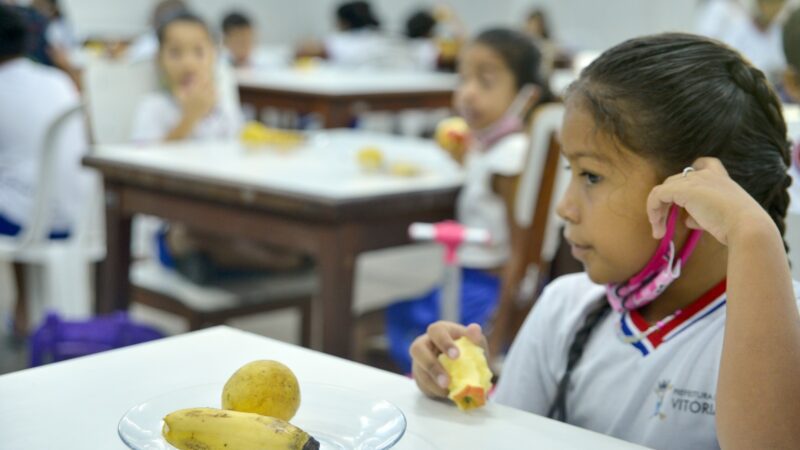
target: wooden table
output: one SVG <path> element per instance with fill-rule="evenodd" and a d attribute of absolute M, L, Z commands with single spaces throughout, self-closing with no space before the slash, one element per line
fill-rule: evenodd
<path fill-rule="evenodd" d="M 326 128 L 347 127 L 354 115 L 354 107 L 359 104 L 369 110 L 386 111 L 396 111 L 410 109 L 424 109 L 447 108 L 451 106 L 453 92 L 457 84 L 457 76 L 452 74 L 409 71 L 350 70 L 331 68 L 294 69 L 241 70 L 236 73 L 242 103 L 254 105 L 259 110 L 268 107 L 291 110 L 303 113 L 316 113 L 321 116 Z"/>
<path fill-rule="evenodd" d="M 437 221 L 453 217 L 455 199 L 462 180 L 461 171 L 429 140 L 341 130 L 316 133 L 305 146 L 286 154 L 272 150 L 248 151 L 235 142 L 162 144 L 154 147 L 116 146 L 101 147 L 84 160 L 85 165 L 95 168 L 103 174 L 106 196 L 107 258 L 102 267 L 101 286 L 96 305 L 98 313 L 127 308 L 130 300 L 129 278 L 131 221 L 133 214 L 148 214 L 183 223 L 202 230 L 300 250 L 315 257 L 321 286 L 312 303 L 312 347 L 346 357 L 351 349 L 351 311 L 355 259 L 360 252 L 408 243 L 407 226 L 414 221 Z M 423 168 L 423 174 L 413 178 L 363 173 L 356 165 L 356 151 L 368 145 L 375 145 L 382 149 L 388 160 L 412 162 Z"/>
<path fill-rule="evenodd" d="M 257 359 L 275 359 L 292 368 L 302 387 L 310 383 L 332 384 L 375 399 L 385 399 L 401 409 L 407 420 L 407 430 L 395 448 L 399 450 L 457 449 L 470 450 L 533 448 L 552 450 L 643 450 L 640 446 L 497 404 L 490 403 L 482 409 L 464 413 L 448 402 L 434 401 L 423 396 L 410 379 L 349 361 L 226 327 L 217 327 L 127 348 L 0 376 L 0 446 L 5 450 L 53 449 L 68 450 L 120 450 L 126 448 L 117 435 L 118 422 L 128 409 L 143 402 L 184 388 L 212 383 L 221 385 L 241 365 Z"/>

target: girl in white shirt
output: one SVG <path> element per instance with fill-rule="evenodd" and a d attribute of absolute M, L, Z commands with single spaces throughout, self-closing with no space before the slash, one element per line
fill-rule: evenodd
<path fill-rule="evenodd" d="M 151 142 L 185 140 L 218 140 L 233 139 L 238 136 L 243 121 L 239 108 L 229 108 L 219 100 L 215 83 L 216 52 L 210 31 L 201 19 L 189 13 L 181 13 L 166 21 L 157 31 L 160 44 L 158 59 L 167 89 L 151 93 L 142 100 L 135 116 L 131 140 L 138 142 Z M 240 239 L 222 237 L 190 228 L 182 224 L 174 223 L 159 233 L 157 240 L 160 260 L 167 267 L 173 267 L 195 282 L 203 284 L 211 283 L 227 277 L 244 273 L 302 268 L 308 263 L 303 257 L 293 252 L 259 245 Z"/>
<path fill-rule="evenodd" d="M 465 182 L 456 204 L 456 219 L 465 226 L 488 230 L 492 238 L 489 245 L 464 245 L 459 251 L 459 263 L 463 267 L 461 297 L 464 324 L 473 321 L 484 323 L 494 311 L 498 299 L 500 285 L 499 274 L 510 255 L 511 236 L 509 226 L 516 185 L 527 155 L 529 140 L 524 131 L 524 123 L 533 105 L 546 96 L 540 65 L 541 55 L 531 40 L 520 32 L 508 29 L 492 29 L 481 33 L 464 49 L 459 62 L 460 83 L 454 95 L 455 108 L 471 128 L 471 138 L 466 153 L 453 148 L 452 157 L 464 165 Z M 419 299 L 397 303 L 389 307 L 387 314 L 387 327 L 393 359 L 404 369 L 411 369 L 408 348 L 412 340 L 438 317 L 439 287 Z"/>
<path fill-rule="evenodd" d="M 761 72 L 731 49 L 713 41 L 685 34 L 664 34 L 629 40 L 607 51 L 585 69 L 568 92 L 561 140 L 563 154 L 570 162 L 572 179 L 556 210 L 566 222 L 565 237 L 587 273 L 562 277 L 547 288 L 514 342 L 500 378 L 495 401 L 658 449 L 795 448 L 800 440 L 800 318 L 782 237 L 787 206 L 789 148 L 780 102 Z M 480 327 L 437 322 L 412 345 L 414 378 L 423 392 L 434 397 L 446 396 L 449 379 L 436 358 L 441 353 L 458 358 L 453 339 L 464 335 L 485 346 Z"/>

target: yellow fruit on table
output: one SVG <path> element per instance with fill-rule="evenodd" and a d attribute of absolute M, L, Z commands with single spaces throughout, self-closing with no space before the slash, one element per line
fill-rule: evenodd
<path fill-rule="evenodd" d="M 164 417 L 164 424 L 162 428 L 162 436 L 173 446 L 180 450 L 261 450 L 265 449 L 278 450 L 318 450 L 320 445 L 316 440 L 303 430 L 283 420 L 258 414 L 207 408 L 189 408 L 173 412 Z"/>
<path fill-rule="evenodd" d="M 300 405 L 301 397 L 298 380 L 290 369 L 280 362 L 269 360 L 257 360 L 243 366 L 234 373 L 225 384 L 222 395 L 222 408 L 230 410 L 255 413 L 288 421 L 294 416 Z"/>
<path fill-rule="evenodd" d="M 492 386 L 491 382 L 492 374 L 487 362 L 483 348 L 475 344 L 466 337 L 462 337 L 454 342 L 459 351 L 459 357 L 453 360 L 444 354 L 439 355 L 438 359 L 450 376 L 449 397 L 462 410 L 468 410 L 480 407 L 485 404 Z"/>
<path fill-rule="evenodd" d="M 464 119 L 460 117 L 453 117 L 442 120 L 437 126 L 435 134 L 435 139 L 439 146 L 456 156 L 462 154 L 466 151 L 469 139 L 469 127 Z"/>
<path fill-rule="evenodd" d="M 419 175 L 421 171 L 419 167 L 415 164 L 411 163 L 398 162 L 390 165 L 389 171 L 392 175 L 406 177 L 411 177 Z"/>
<path fill-rule="evenodd" d="M 273 146 L 283 148 L 288 148 L 297 146 L 303 143 L 304 139 L 303 135 L 293 131 L 283 130 L 267 127 L 258 122 L 248 122 L 242 129 L 240 136 L 242 143 L 250 147 L 269 146 Z"/>
<path fill-rule="evenodd" d="M 368 171 L 376 171 L 383 167 L 384 163 L 384 159 L 383 154 L 379 148 L 375 147 L 365 147 L 358 152 L 357 159 L 360 167 Z"/>

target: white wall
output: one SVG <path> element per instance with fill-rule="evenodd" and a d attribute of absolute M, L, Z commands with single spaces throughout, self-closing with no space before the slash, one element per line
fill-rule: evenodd
<path fill-rule="evenodd" d="M 499 25 L 519 26 L 530 9 L 536 6 L 543 7 L 549 13 L 556 37 L 570 47 L 602 49 L 632 36 L 670 30 L 691 31 L 696 0 L 451 0 L 446 2 L 456 9 L 470 31 L 476 32 L 486 27 Z M 304 37 L 321 36 L 333 29 L 333 13 L 340 0 L 188 0 L 192 7 L 216 27 L 226 11 L 237 9 L 246 12 L 253 18 L 259 28 L 262 41 L 266 43 L 290 43 Z M 62 0 L 67 10 L 76 19 L 79 30 L 96 34 L 135 35 L 146 29 L 149 12 L 158 0 Z M 400 31 L 406 17 L 418 7 L 439 4 L 441 0 L 373 0 L 373 5 L 388 30 Z"/>

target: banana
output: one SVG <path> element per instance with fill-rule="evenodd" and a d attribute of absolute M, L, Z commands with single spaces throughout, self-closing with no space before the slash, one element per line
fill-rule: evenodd
<path fill-rule="evenodd" d="M 209 408 L 187 408 L 170 413 L 164 419 L 162 434 L 168 443 L 181 450 L 319 450 L 319 442 L 299 428 L 283 420 L 257 414 Z"/>

